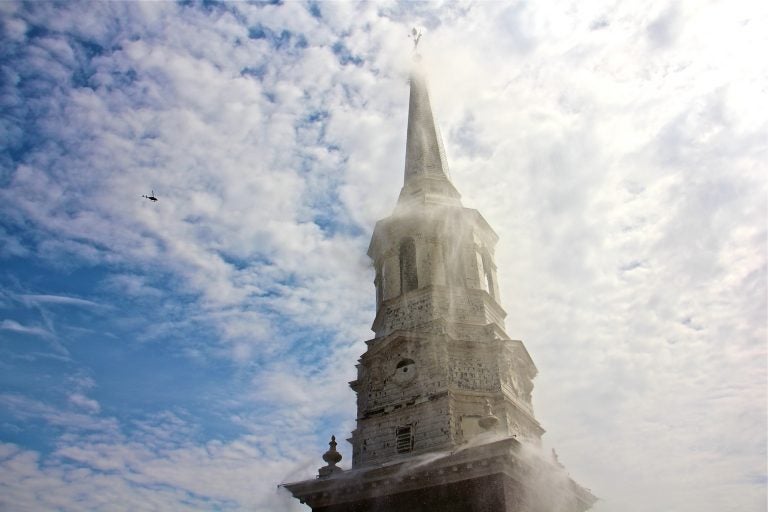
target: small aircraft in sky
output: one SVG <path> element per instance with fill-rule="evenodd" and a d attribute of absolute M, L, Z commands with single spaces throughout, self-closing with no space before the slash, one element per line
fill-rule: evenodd
<path fill-rule="evenodd" d="M 154 192 L 152 189 L 151 195 L 147 196 L 148 195 L 142 195 L 142 197 L 154 202 L 158 201 L 158 200 L 157 196 L 156 198 Z"/>

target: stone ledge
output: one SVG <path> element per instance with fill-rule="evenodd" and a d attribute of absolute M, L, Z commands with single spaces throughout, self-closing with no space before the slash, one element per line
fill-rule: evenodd
<path fill-rule="evenodd" d="M 532 475 L 538 475 L 542 472 L 563 474 L 575 505 L 573 509 L 579 511 L 587 510 L 597 500 L 592 494 L 564 474 L 561 468 L 541 460 L 530 460 L 522 456 L 522 444 L 514 438 L 506 438 L 476 445 L 468 445 L 450 453 L 431 453 L 401 461 L 395 461 L 376 467 L 363 467 L 336 473 L 327 478 L 283 484 L 295 497 L 315 510 L 347 503 L 366 502 L 388 496 L 440 487 L 465 481 L 481 482 L 485 479 L 494 478 L 511 482 L 515 488 L 527 488 L 526 480 Z"/>

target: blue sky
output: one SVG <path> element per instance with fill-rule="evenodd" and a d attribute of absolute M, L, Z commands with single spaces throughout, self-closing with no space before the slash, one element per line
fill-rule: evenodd
<path fill-rule="evenodd" d="M 344 439 L 354 426 L 354 395 L 348 388 L 374 316 L 373 274 L 365 253 L 374 222 L 390 213 L 402 184 L 411 26 L 423 28 L 421 47 L 454 181 L 467 206 L 479 209 L 501 237 L 496 255 L 509 335 L 524 341 L 539 369 L 533 397 L 547 447 L 554 447 L 572 476 L 601 498 L 595 511 L 766 511 L 766 111 L 766 9 L 750 2 L 538 2 L 421 3 L 0 2 L 0 507 L 15 510 L 306 510 L 276 490 L 277 483 L 313 476 L 331 432 Z M 156 204 L 140 197 L 154 190 Z"/>

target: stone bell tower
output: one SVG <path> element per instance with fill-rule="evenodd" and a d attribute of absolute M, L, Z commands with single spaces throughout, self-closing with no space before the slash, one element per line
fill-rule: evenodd
<path fill-rule="evenodd" d="M 442 141 L 432 112 L 425 76 L 417 64 L 411 75 L 404 182 L 394 213 L 376 223 L 368 253 L 375 267 L 376 313 L 372 328 L 375 334 L 359 361 L 357 379 L 350 383 L 357 396 L 357 426 L 350 439 L 353 454 L 351 470 L 340 471 L 334 440 L 318 479 L 284 485 L 300 500 L 310 505 L 313 511 L 334 512 L 391 511 L 554 511 L 580 512 L 589 508 L 596 498 L 571 480 L 554 458 L 537 455 L 544 430 L 534 416 L 531 397 L 536 368 L 523 343 L 506 335 L 504 321 L 506 314 L 500 304 L 494 250 L 499 237 L 477 210 L 464 207 L 450 177 Z"/>
<path fill-rule="evenodd" d="M 377 309 L 373 327 L 376 337 L 370 342 L 358 365 L 358 379 L 351 384 L 358 397 L 357 429 L 352 433 L 353 466 L 380 464 L 411 454 L 454 449 L 480 432 L 478 421 L 484 416 L 486 400 L 499 418 L 498 433 L 538 442 L 543 430 L 533 415 L 531 400 L 532 380 L 537 371 L 523 343 L 509 338 L 504 329 L 505 311 L 500 307 L 494 250 L 498 237 L 478 211 L 463 207 L 457 190 L 451 182 L 442 142 L 434 119 L 423 74 L 417 69 L 411 75 L 408 129 L 404 183 L 394 213 L 376 224 L 368 254 L 374 262 Z"/>

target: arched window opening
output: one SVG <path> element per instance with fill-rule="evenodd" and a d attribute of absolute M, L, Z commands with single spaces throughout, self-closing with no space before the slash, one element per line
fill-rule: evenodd
<path fill-rule="evenodd" d="M 383 269 L 381 264 L 376 265 L 376 273 L 374 282 L 376 290 L 376 303 L 377 309 L 382 304 L 383 300 L 383 290 L 384 286 L 383 275 Z"/>
<path fill-rule="evenodd" d="M 404 238 L 400 245 L 399 257 L 400 269 L 401 291 L 404 293 L 418 288 L 418 284 L 416 258 L 416 252 L 414 240 L 411 238 Z"/>
<path fill-rule="evenodd" d="M 483 269 L 485 274 L 488 290 L 489 295 L 495 299 L 496 298 L 495 294 L 494 281 L 491 262 L 490 263 L 490 258 L 487 253 L 483 253 L 482 256 Z"/>

